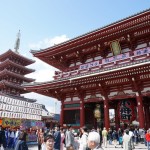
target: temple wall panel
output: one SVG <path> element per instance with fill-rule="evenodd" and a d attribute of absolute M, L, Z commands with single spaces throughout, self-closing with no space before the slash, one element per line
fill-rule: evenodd
<path fill-rule="evenodd" d="M 127 94 L 136 93 L 132 91 L 134 90 L 126 90 L 124 91 L 126 94 L 129 93 Z"/>
<path fill-rule="evenodd" d="M 148 87 L 144 88 L 141 92 L 145 92 L 149 90 L 150 90 L 150 87 Z"/>
<path fill-rule="evenodd" d="M 78 97 L 73 97 L 72 99 L 73 101 L 77 101 L 81 99 Z"/>
<path fill-rule="evenodd" d="M 71 98 L 69 97 L 65 99 L 64 102 L 68 102 L 71 101 Z"/>
<path fill-rule="evenodd" d="M 87 59 L 85 63 L 92 62 L 93 60 L 93 58 L 89 58 L 91 59 Z"/>
<path fill-rule="evenodd" d="M 96 97 L 102 97 L 102 95 L 100 94 L 96 94 Z"/>
<path fill-rule="evenodd" d="M 83 64 L 80 62 L 76 62 L 76 66 L 77 65 Z"/>
<path fill-rule="evenodd" d="M 112 92 L 107 96 L 113 96 L 117 95 L 118 92 Z"/>
<path fill-rule="evenodd" d="M 126 48 L 121 50 L 123 54 L 124 53 L 131 51 L 129 48 Z"/>
<path fill-rule="evenodd" d="M 146 43 L 142 43 L 144 44 L 137 45 L 136 49 L 139 49 L 147 46 L 147 44 Z"/>
<path fill-rule="evenodd" d="M 99 60 L 103 58 L 100 56 L 98 56 L 93 59 L 95 60 Z"/>
<path fill-rule="evenodd" d="M 69 67 L 71 67 L 75 66 L 74 62 L 73 64 L 72 62 Z"/>
<path fill-rule="evenodd" d="M 113 53 L 110 53 L 106 56 L 109 57 L 113 56 Z"/>
<path fill-rule="evenodd" d="M 86 95 L 86 97 L 84 99 L 86 100 L 90 98 L 92 96 L 90 95 Z"/>

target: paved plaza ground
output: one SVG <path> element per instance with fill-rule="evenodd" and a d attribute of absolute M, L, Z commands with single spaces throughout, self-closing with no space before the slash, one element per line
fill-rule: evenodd
<path fill-rule="evenodd" d="M 117 148 L 113 148 L 115 147 L 112 145 L 108 145 L 108 147 L 106 148 L 102 148 L 105 150 L 123 150 L 123 148 L 120 148 L 119 144 L 118 146 L 117 144 Z M 137 144 L 139 145 L 135 145 L 135 149 L 133 150 L 145 150 L 148 148 L 143 144 Z M 38 150 L 38 149 L 37 145 L 30 145 L 29 148 L 29 150 Z"/>

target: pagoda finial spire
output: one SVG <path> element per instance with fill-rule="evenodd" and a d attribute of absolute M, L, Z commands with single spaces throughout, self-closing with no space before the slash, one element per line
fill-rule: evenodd
<path fill-rule="evenodd" d="M 17 51 L 19 50 L 20 42 L 20 38 L 21 34 L 20 33 L 20 29 L 19 32 L 18 32 L 16 41 L 15 46 L 14 48 L 16 53 L 20 53 Z"/>

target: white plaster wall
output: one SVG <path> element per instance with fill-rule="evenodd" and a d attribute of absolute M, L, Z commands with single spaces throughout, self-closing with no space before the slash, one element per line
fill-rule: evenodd
<path fill-rule="evenodd" d="M 99 60 L 103 58 L 100 56 L 98 56 L 93 59 L 95 60 Z"/>
<path fill-rule="evenodd" d="M 90 98 L 91 95 L 85 95 L 87 96 L 83 99 L 87 99 Z"/>
<path fill-rule="evenodd" d="M 122 49 L 122 53 L 125 53 L 131 51 L 129 48 L 125 48 L 127 49 Z"/>
<path fill-rule="evenodd" d="M 90 62 L 94 61 L 93 60 L 92 58 L 88 59 L 87 59 L 85 63 Z"/>
<path fill-rule="evenodd" d="M 139 49 L 147 46 L 147 44 L 145 43 L 138 45 L 136 49 Z"/>
<path fill-rule="evenodd" d="M 145 89 L 141 92 L 145 92 L 149 90 L 150 92 L 150 87 L 148 87 L 144 88 Z"/>
<path fill-rule="evenodd" d="M 67 102 L 71 101 L 71 98 L 67 98 L 63 101 Z"/>
<path fill-rule="evenodd" d="M 112 96 L 117 95 L 118 92 L 111 92 L 110 95 L 107 96 Z"/>
<path fill-rule="evenodd" d="M 78 97 L 73 97 L 73 101 L 77 101 L 81 99 Z"/>
<path fill-rule="evenodd" d="M 96 97 L 102 97 L 102 95 L 100 94 L 96 94 Z"/>

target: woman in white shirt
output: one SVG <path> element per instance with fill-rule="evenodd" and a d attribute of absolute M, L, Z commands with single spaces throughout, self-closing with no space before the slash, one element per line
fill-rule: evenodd
<path fill-rule="evenodd" d="M 88 137 L 87 128 L 85 126 L 81 128 L 82 135 L 80 139 L 80 143 L 79 150 L 86 150 L 87 146 L 87 141 Z"/>

